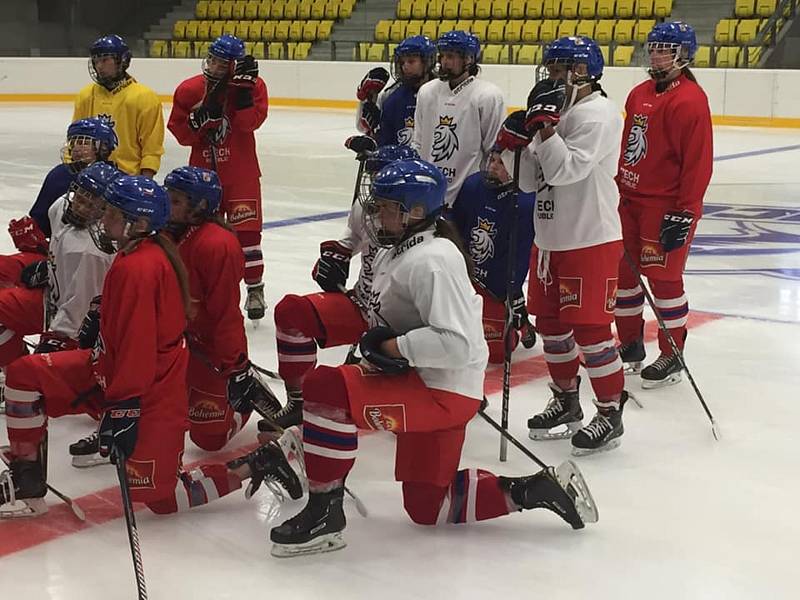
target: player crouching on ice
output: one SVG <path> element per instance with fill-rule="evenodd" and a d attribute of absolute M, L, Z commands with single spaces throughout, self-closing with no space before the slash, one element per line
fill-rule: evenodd
<path fill-rule="evenodd" d="M 274 443 L 234 471 L 221 464 L 205 465 L 188 472 L 181 467 L 188 416 L 186 378 L 189 355 L 184 336 L 187 315 L 192 315 L 189 281 L 175 245 L 161 233 L 171 212 L 166 190 L 148 178 L 121 176 L 109 185 L 90 224 L 99 248 L 118 251 L 105 279 L 98 339 L 95 348 L 26 356 L 8 366 L 6 391 L 8 436 L 10 441 L 10 469 L 0 474 L 0 517 L 32 515 L 46 511 L 46 441 L 48 417 L 85 413 L 100 417 L 99 446 L 101 454 L 124 458 L 132 501 L 145 503 L 154 513 L 165 514 L 202 505 L 238 489 L 246 477 L 278 481 L 294 499 L 303 495 L 297 475 L 288 467 L 279 446 Z"/>
<path fill-rule="evenodd" d="M 307 505 L 299 514 L 271 530 L 274 556 L 283 557 L 335 550 L 345 546 L 342 535 L 346 522 L 343 506 L 344 481 L 354 463 L 358 444 L 357 429 L 391 431 L 397 434 L 396 477 L 403 482 L 404 505 L 411 519 L 419 524 L 458 523 L 494 518 L 515 510 L 545 508 L 557 513 L 576 530 L 598 518 L 593 501 L 577 467 L 566 462 L 560 474 L 549 468 L 529 477 L 499 477 L 482 470 L 457 470 L 467 424 L 480 407 L 488 352 L 481 325 L 481 300 L 472 287 L 467 259 L 453 226 L 441 218 L 447 184 L 440 170 L 428 162 L 404 159 L 388 165 L 373 178 L 372 194 L 364 206 L 365 230 L 379 250 L 373 265 L 375 273 L 367 315 L 370 327 L 359 342 L 364 359 L 360 364 L 317 368 L 306 376 L 302 390 L 305 397 L 303 429 L 305 460 L 310 492 Z M 568 475 L 570 484 L 562 483 L 560 477 Z"/>

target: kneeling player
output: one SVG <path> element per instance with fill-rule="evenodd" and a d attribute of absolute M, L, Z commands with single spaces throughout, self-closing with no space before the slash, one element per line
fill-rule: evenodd
<path fill-rule="evenodd" d="M 364 207 L 366 231 L 379 250 L 373 265 L 375 275 L 368 310 L 370 328 L 360 341 L 363 363 L 335 368 L 319 367 L 306 377 L 303 431 L 305 459 L 310 491 L 307 506 L 297 515 L 271 531 L 274 556 L 290 556 L 343 548 L 342 535 L 346 522 L 342 504 L 345 478 L 354 464 L 358 443 L 357 429 L 394 431 L 397 435 L 396 477 L 403 482 L 404 507 L 413 521 L 422 524 L 457 523 L 494 518 L 516 510 L 539 508 L 551 509 L 576 529 L 596 519 L 596 512 L 578 468 L 566 463 L 570 483 L 562 483 L 552 468 L 528 477 L 499 477 L 482 470 L 457 471 L 467 422 L 476 414 L 480 404 L 488 352 L 481 327 L 481 300 L 471 287 L 466 258 L 460 250 L 456 230 L 441 218 L 447 184 L 441 172 L 429 162 L 411 160 L 394 162 L 378 173 L 372 184 L 372 196 Z"/>

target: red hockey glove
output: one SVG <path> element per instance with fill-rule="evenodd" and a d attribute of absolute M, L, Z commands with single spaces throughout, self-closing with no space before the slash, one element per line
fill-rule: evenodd
<path fill-rule="evenodd" d="M 382 67 L 377 67 L 370 70 L 366 76 L 362 80 L 357 89 L 356 95 L 358 100 L 363 101 L 368 99 L 373 100 L 377 97 L 378 93 L 384 89 L 390 77 L 389 71 Z"/>
<path fill-rule="evenodd" d="M 32 217 L 27 215 L 18 220 L 11 219 L 8 230 L 15 246 L 20 252 L 32 252 L 46 254 L 48 247 L 48 241 L 46 236 Z"/>

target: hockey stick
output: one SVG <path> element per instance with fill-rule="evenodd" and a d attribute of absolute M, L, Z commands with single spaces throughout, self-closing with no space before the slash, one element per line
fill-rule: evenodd
<path fill-rule="evenodd" d="M 515 286 L 515 271 L 517 220 L 521 147 L 515 151 L 513 181 L 514 189 L 512 209 L 508 219 L 510 223 L 508 256 L 507 265 L 507 280 L 505 306 L 505 320 L 503 336 L 504 352 L 501 421 L 502 431 L 507 432 L 508 429 L 512 346 L 513 328 L 512 294 Z M 507 459 L 507 437 L 501 435 L 499 460 L 504 463 Z"/>
<path fill-rule="evenodd" d="M 116 457 L 115 456 L 116 469 L 119 481 L 125 518 L 135 574 L 136 582 L 138 593 L 138 600 L 147 600 L 147 594 L 138 534 L 127 478 L 127 474 L 125 465 L 126 459 L 124 455 L 119 450 L 115 449 Z"/>
<path fill-rule="evenodd" d="M 720 433 L 718 425 L 702 395 L 689 370 L 684 358 L 683 353 L 678 347 L 671 333 L 667 327 L 659 311 L 649 290 L 644 282 L 640 271 L 626 250 L 624 250 L 624 256 L 626 261 L 637 279 L 639 284 L 643 291 L 650 307 L 655 314 L 659 327 L 664 333 L 673 353 L 677 358 L 682 368 L 686 373 L 691 385 L 712 425 L 712 434 L 716 440 L 720 440 Z"/>
<path fill-rule="evenodd" d="M 524 454 L 545 470 L 551 467 L 542 461 L 505 429 L 493 419 L 487 415 L 482 408 L 478 412 L 490 425 L 500 433 L 502 438 L 511 442 L 515 446 Z"/>

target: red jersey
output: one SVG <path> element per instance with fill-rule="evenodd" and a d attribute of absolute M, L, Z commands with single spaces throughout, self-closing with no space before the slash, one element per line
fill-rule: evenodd
<path fill-rule="evenodd" d="M 703 198 L 712 174 L 713 148 L 711 116 L 707 97 L 701 87 L 682 74 L 662 93 L 656 93 L 656 82 L 652 79 L 641 83 L 630 92 L 625 105 L 626 115 L 617 181 L 620 194 L 625 198 L 663 207 L 690 211 L 697 217 L 701 216 Z"/>
<path fill-rule="evenodd" d="M 267 118 L 268 108 L 268 95 L 265 83 L 258 77 L 253 92 L 253 106 L 243 109 L 236 109 L 236 96 L 239 89 L 229 86 L 223 94 L 223 123 L 215 137 L 217 171 L 222 185 L 246 179 L 258 178 L 261 174 L 256 153 L 254 131 L 258 129 Z M 210 146 L 205 131 L 195 132 L 189 127 L 188 121 L 190 112 L 201 105 L 206 95 L 206 79 L 201 73 L 184 81 L 176 89 L 173 98 L 173 105 L 167 127 L 172 132 L 179 144 L 192 147 L 189 164 L 208 169 L 214 169 L 210 153 Z"/>
<path fill-rule="evenodd" d="M 247 343 L 243 317 L 240 307 L 240 283 L 244 276 L 244 254 L 235 234 L 214 223 L 206 223 L 190 227 L 178 243 L 179 251 L 188 271 L 192 298 L 196 314 L 188 326 L 188 333 L 192 344 L 197 344 L 200 352 L 223 374 L 247 358 Z"/>
<path fill-rule="evenodd" d="M 153 240 L 145 239 L 130 253 L 118 253 L 105 278 L 103 289 L 99 345 L 95 351 L 96 360 L 93 371 L 105 392 L 106 403 L 112 405 L 132 397 L 140 397 L 143 411 L 148 411 L 157 406 L 161 414 L 174 416 L 176 420 L 188 420 L 188 399 L 186 393 L 186 372 L 188 364 L 188 352 L 183 334 L 186 326 L 183 302 L 179 283 L 172 266 L 162 249 Z"/>

